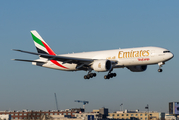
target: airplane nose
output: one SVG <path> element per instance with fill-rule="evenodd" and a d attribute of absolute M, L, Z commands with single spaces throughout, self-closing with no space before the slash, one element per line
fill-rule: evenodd
<path fill-rule="evenodd" d="M 175 54 L 171 53 L 171 59 L 175 56 L 173 55 Z"/>
<path fill-rule="evenodd" d="M 167 61 L 172 59 L 174 56 L 174 54 L 170 52 L 171 53 L 167 53 L 166 56 L 166 57 L 162 58 Z"/>
<path fill-rule="evenodd" d="M 173 53 L 169 53 L 164 59 L 167 61 L 172 59 L 174 56 L 174 54 Z"/>

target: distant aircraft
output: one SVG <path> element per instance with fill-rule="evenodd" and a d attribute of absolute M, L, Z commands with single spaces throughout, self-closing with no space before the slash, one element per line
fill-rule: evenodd
<path fill-rule="evenodd" d="M 33 39 L 38 53 L 30 52 L 21 50 L 13 49 L 13 50 L 17 51 L 31 54 L 40 56 L 38 60 L 33 60 L 13 59 L 13 60 L 20 61 L 32 62 L 33 65 L 55 69 L 67 71 L 77 71 L 81 70 L 88 71 L 88 74 L 84 76 L 84 79 L 89 79 L 96 76 L 96 73 L 92 73 L 93 70 L 97 72 L 108 72 L 108 74 L 104 76 L 104 79 L 109 79 L 113 77 L 116 77 L 116 73 L 110 73 L 112 72 L 114 68 L 122 68 L 127 67 L 130 71 L 135 72 L 141 72 L 146 70 L 147 69 L 147 65 L 158 64 L 159 66 L 158 72 L 162 72 L 161 66 L 165 64 L 165 62 L 173 58 L 174 55 L 168 50 L 163 48 L 157 47 L 143 47 L 133 48 L 123 49 L 107 50 L 103 51 L 85 52 L 80 53 L 64 54 L 58 55 L 54 53 L 54 52 L 49 46 L 35 30 L 34 29 L 31 33 Z"/>

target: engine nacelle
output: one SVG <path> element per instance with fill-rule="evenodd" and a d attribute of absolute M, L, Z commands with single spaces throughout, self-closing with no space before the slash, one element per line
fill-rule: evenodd
<path fill-rule="evenodd" d="M 110 60 L 95 60 L 92 65 L 91 67 L 92 67 L 94 71 L 100 72 L 104 72 L 108 71 L 112 68 L 112 64 Z"/>
<path fill-rule="evenodd" d="M 127 67 L 130 71 L 135 72 L 142 72 L 146 70 L 147 69 L 147 65 L 143 65 L 141 66 L 133 66 Z"/>

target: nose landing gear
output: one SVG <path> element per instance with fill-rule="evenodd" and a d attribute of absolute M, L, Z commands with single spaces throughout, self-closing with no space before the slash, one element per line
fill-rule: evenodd
<path fill-rule="evenodd" d="M 159 65 L 159 67 L 158 72 L 162 72 L 163 70 L 161 68 L 163 64 L 164 66 L 165 62 L 161 62 L 157 64 Z"/>
<path fill-rule="evenodd" d="M 162 72 L 163 70 L 159 68 L 158 71 L 158 72 Z"/>

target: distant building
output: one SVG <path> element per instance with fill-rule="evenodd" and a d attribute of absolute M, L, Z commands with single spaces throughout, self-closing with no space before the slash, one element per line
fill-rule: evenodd
<path fill-rule="evenodd" d="M 126 110 L 124 111 L 117 111 L 114 113 L 109 113 L 109 114 L 108 118 L 113 119 L 129 120 L 164 120 L 165 118 L 165 113 L 155 112 L 139 112 L 139 110 L 131 111 Z"/>
<path fill-rule="evenodd" d="M 9 118 L 12 120 L 164 120 L 166 116 L 165 117 L 165 113 L 155 112 L 140 112 L 139 110 L 129 111 L 128 110 L 122 111 L 117 111 L 113 113 L 108 113 L 108 109 L 106 108 L 102 108 L 98 110 L 93 110 L 93 112 L 85 113 L 83 110 L 85 109 L 77 108 L 72 108 L 74 109 L 59 110 L 37 111 L 31 111 L 27 110 L 19 111 L 0 111 L 0 116 L 10 116 L 12 117 L 6 118 L 0 118 L 3 120 L 10 120 Z M 171 119 L 165 119 L 168 120 L 173 120 L 173 118 Z M 168 115 L 167 117 L 169 117 Z"/>
<path fill-rule="evenodd" d="M 71 117 L 75 117 L 75 113 L 76 113 L 80 112 L 76 109 L 71 110 L 67 109 L 69 110 L 60 110 L 62 111 L 56 110 L 52 110 L 44 111 L 38 110 L 40 111 L 35 111 L 31 110 L 31 111 L 26 110 L 22 111 L 0 111 L 0 115 L 11 115 L 11 119 L 17 119 L 15 120 L 19 119 L 23 120 L 23 119 L 27 120 L 28 119 L 40 119 L 45 116 L 47 117 L 53 115 L 67 115 Z"/>
<path fill-rule="evenodd" d="M 11 115 L 0 115 L 0 119 L 3 120 L 11 120 Z"/>
<path fill-rule="evenodd" d="M 102 119 L 107 117 L 108 115 L 108 109 L 104 108 L 99 109 L 97 113 L 92 113 L 94 112 L 89 113 L 85 113 L 83 108 L 71 108 L 73 109 L 59 110 L 55 110 L 41 111 L 43 110 L 36 111 L 30 110 L 32 111 L 27 110 L 19 111 L 0 111 L 0 115 L 5 116 L 11 116 L 11 118 L 11 120 L 47 120 L 65 120 L 97 120 L 98 118 Z M 10 120 L 10 119 L 5 119 L 8 120 Z M 2 120 L 6 120 L 4 119 L 2 119 Z"/>
<path fill-rule="evenodd" d="M 49 117 L 53 120 L 82 120 L 84 119 L 77 118 L 73 118 L 63 115 L 52 115 Z M 42 118 L 42 120 L 45 120 L 45 118 Z"/>
<path fill-rule="evenodd" d="M 173 115 L 171 115 L 167 113 L 165 116 L 165 120 L 176 120 L 176 117 Z M 177 120 L 179 120 L 179 116 L 178 115 Z"/>
<path fill-rule="evenodd" d="M 75 117 L 78 119 L 88 120 L 89 116 L 90 118 L 91 116 L 92 120 L 97 120 L 99 113 L 75 113 Z"/>
<path fill-rule="evenodd" d="M 102 119 L 106 119 L 108 115 L 108 109 L 103 107 L 103 108 L 98 109 L 100 110 L 93 110 L 93 112 L 89 113 L 75 113 L 75 117 L 78 118 L 85 120 L 93 120 Z"/>

